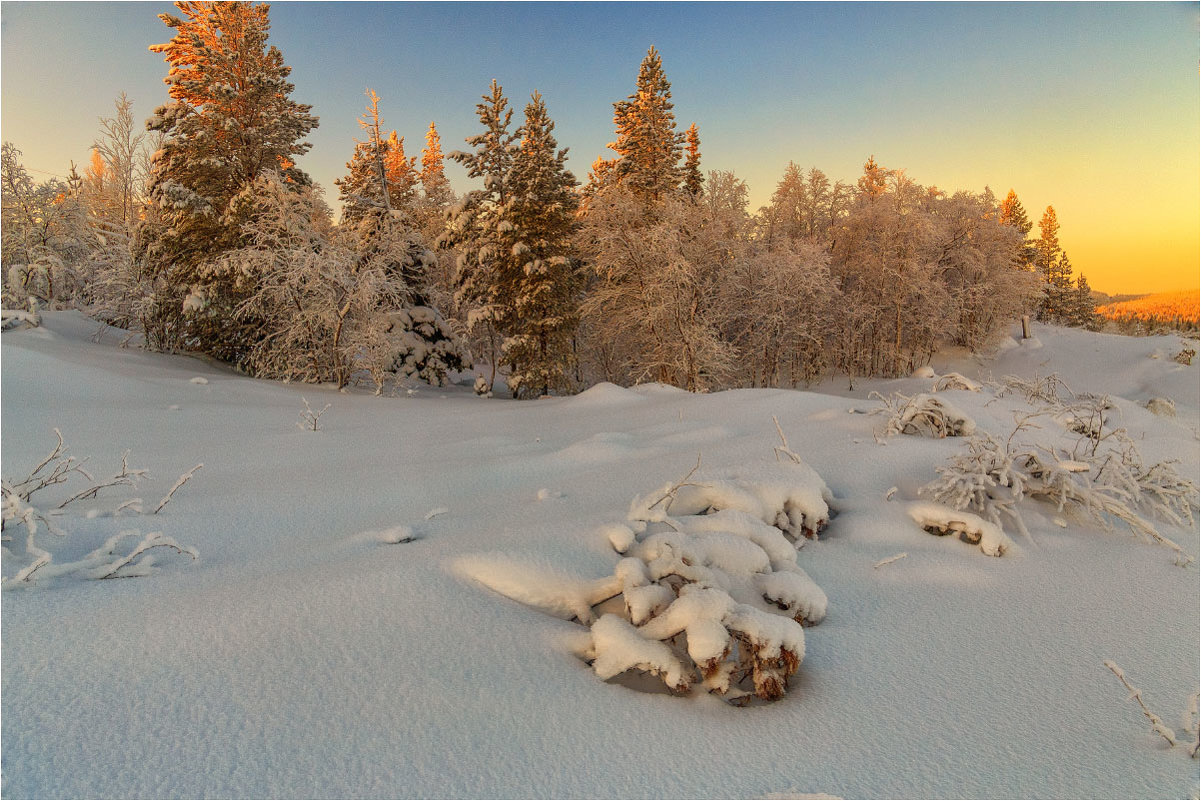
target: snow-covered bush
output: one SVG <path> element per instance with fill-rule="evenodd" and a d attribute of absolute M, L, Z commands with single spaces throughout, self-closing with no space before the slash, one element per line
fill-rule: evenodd
<path fill-rule="evenodd" d="M 875 410 L 871 413 L 885 415 L 887 420 L 883 433 L 888 436 L 900 434 L 918 435 L 938 438 L 971 435 L 976 429 L 976 424 L 968 415 L 946 400 L 923 393 L 912 397 L 897 393 L 886 398 L 876 391 L 869 395 L 885 404 L 883 408 Z"/>
<path fill-rule="evenodd" d="M 1057 373 L 1053 373 L 1047 376 L 1028 380 L 1012 375 L 1007 375 L 1002 378 L 1002 385 L 997 393 L 997 397 L 1003 397 L 1007 394 L 1014 393 L 1021 394 L 1029 403 L 1061 404 L 1065 398 L 1073 397 L 1074 393 L 1059 377 Z"/>
<path fill-rule="evenodd" d="M 805 655 L 803 626 L 819 624 L 827 615 L 827 596 L 797 563 L 797 548 L 788 538 L 815 534 L 829 517 L 829 490 L 814 470 L 795 459 L 785 462 L 727 470 L 713 477 L 695 476 L 700 464 L 681 480 L 633 501 L 627 523 L 608 524 L 598 531 L 622 557 L 611 576 L 598 579 L 571 579 L 504 560 L 465 560 L 459 565 L 467 574 L 508 597 L 589 626 L 590 634 L 580 654 L 603 680 L 636 670 L 660 677 L 671 691 L 683 693 L 698 685 L 735 703 L 781 698 Z"/>
<path fill-rule="evenodd" d="M 938 378 L 932 389 L 933 392 L 939 392 L 951 390 L 963 390 L 973 392 L 980 392 L 982 387 L 980 383 L 964 376 L 957 372 L 950 372 Z"/>
<path fill-rule="evenodd" d="M 1145 406 L 1151 413 L 1161 417 L 1166 417 L 1173 418 L 1177 416 L 1175 403 L 1172 399 L 1163 397 L 1152 397 L 1146 402 Z"/>
<path fill-rule="evenodd" d="M 3 579 L 0 583 L 5 589 L 28 585 L 39 579 L 71 574 L 90 579 L 124 578 L 149 575 L 155 560 L 149 552 L 160 548 L 197 558 L 197 552 L 156 531 L 143 535 L 137 530 L 121 530 L 81 557 L 55 563 L 55 550 L 70 551 L 72 547 L 66 542 L 69 532 L 60 522 L 71 505 L 83 500 L 96 498 L 102 490 L 117 487 L 133 487 L 146 476 L 146 470 L 128 467 L 128 452 L 122 455 L 119 469 L 107 478 L 98 480 L 82 466 L 87 460 L 68 455 L 60 432 L 55 429 L 58 443 L 50 453 L 22 479 L 4 479 L 0 486 L 2 497 L 0 528 L 3 533 Z M 84 486 L 56 502 L 33 497 L 56 486 L 64 490 L 66 483 L 83 478 Z M 115 517 L 125 513 L 142 514 L 142 499 L 130 498 L 121 503 L 106 515 Z M 199 465 L 181 477 L 150 514 L 157 514 L 168 503 L 174 493 L 203 465 Z M 25 529 L 23 547 L 14 545 L 13 530 L 17 525 Z M 44 547 L 37 535 L 43 531 L 53 536 L 56 545 Z M 85 514 L 88 521 L 104 516 L 96 509 Z"/>
<path fill-rule="evenodd" d="M 390 314 L 386 336 L 393 356 L 385 371 L 402 376 L 414 376 L 434 386 L 444 386 L 449 372 L 468 369 L 469 365 L 463 343 L 440 314 L 430 306 L 417 305 Z"/>
<path fill-rule="evenodd" d="M 911 519 L 926 531 L 939 536 L 944 536 L 954 533 L 964 542 L 979 546 L 981 551 L 990 556 L 1001 556 L 1013 549 L 1013 543 L 1002 531 L 999 525 L 985 520 L 972 513 L 929 502 L 916 502 L 909 505 L 907 512 Z"/>
<path fill-rule="evenodd" d="M 1096 438 L 1083 436 L 1074 451 L 1058 450 L 1034 444 L 1019 436 L 1030 428 L 1029 417 L 1020 423 L 1005 443 L 985 432 L 968 439 L 966 452 L 953 456 L 950 463 L 936 468 L 939 478 L 922 488 L 920 492 L 957 510 L 974 509 L 998 527 L 1004 518 L 1015 525 L 1024 536 L 1031 537 L 1018 507 L 1027 498 L 1046 501 L 1059 513 L 1068 507 L 1077 508 L 1108 529 L 1116 520 L 1126 524 L 1135 535 L 1174 549 L 1181 559 L 1191 560 L 1176 543 L 1165 537 L 1138 512 L 1142 511 L 1178 525 L 1193 521 L 1198 504 L 1198 487 L 1194 482 L 1179 475 L 1171 462 L 1161 462 L 1146 468 L 1135 444 L 1119 430 Z"/>

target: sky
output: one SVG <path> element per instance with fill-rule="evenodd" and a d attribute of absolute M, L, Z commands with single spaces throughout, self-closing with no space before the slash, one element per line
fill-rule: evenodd
<path fill-rule="evenodd" d="M 419 155 L 429 123 L 435 121 L 448 154 L 479 129 L 474 107 L 495 77 L 519 117 L 531 91 L 542 92 L 573 171 L 581 181 L 613 137 L 612 104 L 632 93 L 640 61 L 652 44 L 662 53 L 680 129 L 698 123 L 703 170 L 731 170 L 748 184 L 752 211 L 767 203 L 789 160 L 853 183 L 868 157 L 942 190 L 1015 190 L 1034 224 L 1051 204 L 1060 222 L 1060 242 L 1093 288 L 1113 294 L 1191 289 L 1201 284 L 1201 87 L 1198 3 L 275 3 L 271 4 L 271 38 L 293 70 L 294 101 L 311 104 L 322 123 L 308 138 L 314 147 L 298 162 L 337 204 L 333 180 L 345 172 L 369 87 L 379 94 L 384 125 L 404 136 L 408 155 Z M 114 99 L 125 90 L 139 119 L 167 100 L 164 61 L 147 47 L 171 38 L 157 14 L 173 10 L 169 3 L 2 3 L 0 11 L 0 136 L 19 147 L 35 179 L 66 174 L 69 161 L 85 165 L 102 116 L 112 116 Z M 461 168 L 447 161 L 447 173 L 458 192 L 471 188 Z"/>

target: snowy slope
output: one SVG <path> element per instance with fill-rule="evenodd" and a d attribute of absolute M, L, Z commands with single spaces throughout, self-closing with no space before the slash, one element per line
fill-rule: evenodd
<path fill-rule="evenodd" d="M 627 389 L 602 384 L 576 397 L 521 403 L 475 397 L 459 386 L 379 397 L 255 381 L 198 361 L 117 348 L 113 334 L 92 341 L 97 325 L 72 314 L 47 314 L 45 328 L 2 335 L 3 476 L 22 475 L 50 450 L 57 426 L 73 452 L 106 469 L 128 448 L 131 464 L 152 470 L 137 494 L 153 504 L 194 463 L 206 464 L 156 518 L 69 518 L 73 538 L 103 538 L 116 526 L 159 530 L 199 550 L 200 560 L 165 559 L 153 576 L 122 581 L 56 580 L 2 594 L 2 790 L 7 797 L 345 796 L 432 797 L 758 797 L 821 793 L 845 797 L 1181 797 L 1197 788 L 1198 762 L 1158 739 L 1103 660 L 1120 664 L 1152 710 L 1176 727 L 1198 680 L 1198 569 L 1174 567 L 1170 551 L 1074 518 L 1062 529 L 1053 510 L 1033 507 L 1025 515 L 1034 541 L 1014 537 L 1021 553 L 992 559 L 970 545 L 924 533 L 905 510 L 961 440 L 873 436 L 883 423 L 868 392 L 929 392 L 929 379 L 827 384 L 821 393 L 746 389 L 699 397 L 657 385 Z M 508 562 L 588 579 L 611 575 L 617 560 L 602 527 L 623 520 L 632 498 L 683 476 L 698 459 L 714 471 L 772 459 L 776 415 L 791 444 L 833 489 L 839 514 L 797 560 L 830 599 L 826 621 L 805 631 L 805 658 L 786 697 L 742 710 L 698 692 L 683 698 L 603 682 L 571 651 L 585 628 L 503 598 L 460 570 L 464 560 Z M 1194 481 L 1198 473 L 1198 368 L 1173 363 L 1177 338 L 1132 339 L 1036 326 L 1037 342 L 1003 348 L 993 360 L 944 355 L 932 367 L 981 379 L 1058 373 L 1073 390 L 1111 393 L 1125 426 L 1148 459 L 1177 458 Z M 954 390 L 944 394 L 985 430 L 1007 436 L 1023 398 Z M 318 433 L 295 428 L 302 397 L 325 412 Z M 1154 395 L 1175 400 L 1177 419 L 1157 418 L 1140 405 Z M 1197 556 L 1198 531 L 1164 525 L 1161 530 Z M 384 545 L 373 531 L 410 525 L 415 541 Z"/>

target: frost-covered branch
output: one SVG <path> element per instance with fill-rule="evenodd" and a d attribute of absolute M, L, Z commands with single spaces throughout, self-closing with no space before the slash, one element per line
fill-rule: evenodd
<path fill-rule="evenodd" d="M 169 502 L 173 496 L 199 469 L 203 468 L 203 463 L 199 463 L 181 476 L 162 499 L 154 510 L 153 514 L 158 514 Z"/>
<path fill-rule="evenodd" d="M 299 413 L 300 418 L 295 425 L 302 430 L 308 430 L 316 432 L 320 430 L 319 421 L 320 417 L 330 408 L 331 404 L 328 403 L 318 411 L 314 412 L 306 398 L 302 397 L 302 400 L 305 406 L 305 410 Z"/>
<path fill-rule="evenodd" d="M 129 539 L 141 536 L 138 531 L 123 531 L 109 538 L 102 546 L 78 560 L 58 563 L 54 561 L 54 554 L 38 542 L 37 537 L 43 526 L 52 534 L 64 537 L 68 534 L 54 519 L 66 515 L 68 507 L 81 500 L 96 497 L 101 490 L 119 486 L 133 487 L 148 474 L 146 470 L 128 467 L 129 451 L 122 453 L 119 470 L 107 479 L 98 481 L 81 468 L 82 461 L 67 455 L 61 433 L 56 429 L 57 445 L 22 481 L 2 481 L 2 518 L 5 529 L 10 523 L 23 525 L 26 531 L 24 548 L 14 551 L 6 547 L 3 552 L 5 572 L 9 574 L 11 561 L 19 565 L 0 585 L 6 588 L 29 585 L 35 580 L 70 574 L 97 579 L 147 575 L 153 562 L 148 552 L 160 547 L 196 558 L 196 550 L 182 546 L 159 532 L 149 533 L 124 554 L 117 548 Z M 35 495 L 65 482 L 76 475 L 86 479 L 86 485 L 59 502 L 49 512 Z M 178 480 L 155 511 L 159 511 L 201 465 L 198 465 Z M 130 510 L 141 513 L 141 499 L 131 498 L 121 502 L 111 514 Z M 89 511 L 88 518 L 98 517 L 97 513 Z"/>
<path fill-rule="evenodd" d="M 1129 692 L 1128 700 L 1132 699 L 1137 701 L 1144 715 L 1152 725 L 1152 730 L 1166 740 L 1173 748 L 1176 744 L 1175 735 L 1158 716 L 1151 712 L 1142 700 L 1141 691 L 1130 684 L 1126 678 L 1124 672 L 1112 660 L 1105 660 L 1104 663 L 1118 678 Z"/>

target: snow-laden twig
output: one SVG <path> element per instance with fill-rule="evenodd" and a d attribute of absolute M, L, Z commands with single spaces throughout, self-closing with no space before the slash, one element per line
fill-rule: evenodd
<path fill-rule="evenodd" d="M 879 561 L 873 564 L 873 569 L 877 569 L 905 558 L 908 556 L 907 552 L 903 552 Z"/>
<path fill-rule="evenodd" d="M 305 406 L 305 410 L 299 413 L 300 418 L 296 423 L 297 427 L 303 430 L 310 430 L 315 432 L 320 430 L 319 421 L 320 417 L 330 408 L 331 404 L 328 403 L 318 411 L 314 412 L 306 398 L 302 396 L 302 400 Z"/>
<path fill-rule="evenodd" d="M 1142 700 L 1141 691 L 1130 684 L 1126 678 L 1124 673 L 1112 660 L 1105 660 L 1104 664 L 1116 675 L 1129 692 L 1128 700 L 1133 699 L 1138 703 L 1144 715 L 1152 725 L 1152 730 L 1166 740 L 1173 748 L 1176 744 L 1175 735 L 1158 716 L 1151 712 Z"/>
<path fill-rule="evenodd" d="M 133 487 L 148 474 L 146 470 L 131 468 L 128 463 L 129 451 L 122 453 L 119 469 L 109 478 L 98 481 L 81 466 L 83 460 L 67 455 L 61 432 L 56 429 L 57 445 L 25 478 L 18 481 L 6 480 L 0 482 L 3 498 L 1 519 L 5 529 L 9 523 L 24 525 L 26 534 L 23 552 L 4 549 L 6 567 L 9 560 L 17 560 L 22 566 L 9 578 L 3 581 L 4 589 L 31 585 L 34 580 L 69 574 L 98 579 L 147 575 L 153 560 L 147 553 L 155 548 L 167 548 L 196 559 L 196 550 L 180 545 L 160 532 L 149 533 L 129 551 L 123 554 L 117 551 L 118 545 L 133 537 L 142 536 L 136 531 L 124 531 L 109 538 L 101 548 L 76 561 L 56 563 L 52 551 L 38 544 L 37 535 L 43 526 L 52 534 L 65 538 L 67 531 L 55 523 L 55 518 L 67 515 L 69 507 L 80 500 L 96 497 L 101 490 L 121 486 Z M 34 496 L 54 486 L 68 481 L 74 474 L 86 479 L 86 486 L 70 495 L 49 511 Z M 133 498 L 122 501 L 111 515 L 130 509 L 141 512 L 141 499 Z M 180 479 L 160 504 L 160 509 L 200 465 Z M 89 519 L 101 516 L 100 511 L 92 510 L 86 514 Z"/>
<path fill-rule="evenodd" d="M 144 469 L 129 469 L 128 464 L 129 450 L 122 453 L 120 470 L 111 477 L 78 492 L 60 503 L 57 508 L 62 509 L 71 503 L 87 498 L 95 498 L 101 489 L 116 486 L 134 486 L 138 480 L 146 476 L 148 472 Z"/>
<path fill-rule="evenodd" d="M 181 476 L 162 499 L 152 513 L 157 515 L 169 502 L 177 490 L 178 490 L 200 469 L 204 467 L 203 463 L 199 463 Z"/>
<path fill-rule="evenodd" d="M 688 486 L 692 486 L 688 482 L 691 477 L 700 469 L 702 456 L 699 452 L 698 458 L 696 463 L 680 480 L 666 488 L 662 496 L 646 507 L 647 511 L 652 510 L 661 503 L 674 499 L 681 488 Z"/>
<path fill-rule="evenodd" d="M 1187 754 L 1192 758 L 1197 759 L 1201 750 L 1201 691 L 1190 696 L 1189 703 L 1186 713 L 1186 728 L 1193 737 L 1193 741 Z"/>
<path fill-rule="evenodd" d="M 794 464 L 804 464 L 800 456 L 790 449 L 789 443 L 783 432 L 777 417 L 773 414 L 772 418 L 779 436 L 782 444 L 773 449 L 778 462 L 781 455 L 787 456 Z"/>

